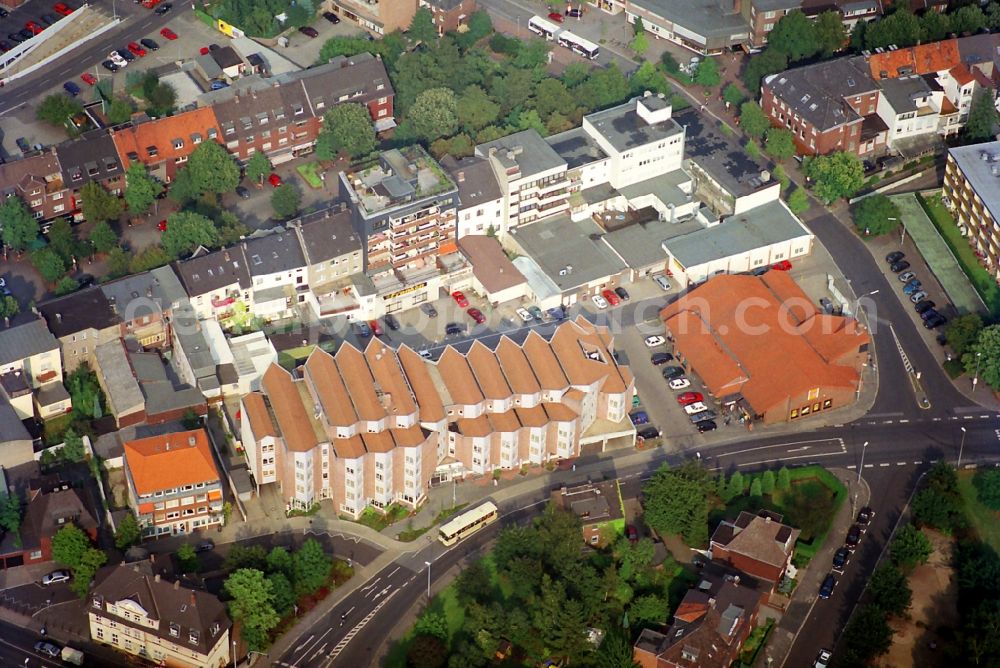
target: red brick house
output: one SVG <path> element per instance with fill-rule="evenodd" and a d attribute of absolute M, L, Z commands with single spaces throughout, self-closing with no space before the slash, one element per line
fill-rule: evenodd
<path fill-rule="evenodd" d="M 757 515 L 744 511 L 733 521 L 724 521 L 717 527 L 710 540 L 710 549 L 713 560 L 775 585 L 779 583 L 790 565 L 800 531 L 782 523 L 782 516 L 763 510 Z"/>
<path fill-rule="evenodd" d="M 34 217 L 42 223 L 70 213 L 75 207 L 71 191 L 65 185 L 56 153 L 50 149 L 46 152 L 38 153 L 22 159 L 0 164 L 0 202 L 11 196 L 19 196 Z"/>
<path fill-rule="evenodd" d="M 419 0 L 419 6 L 428 9 L 432 14 L 434 24 L 441 35 L 447 32 L 459 31 L 459 27 L 467 23 L 469 18 L 477 9 L 476 0 Z"/>
<path fill-rule="evenodd" d="M 74 523 L 96 541 L 99 523 L 85 498 L 87 492 L 71 488 L 68 484 L 57 480 L 44 479 L 32 482 L 19 533 L 19 544 L 16 536 L 10 533 L 6 534 L 0 542 L 0 569 L 52 561 L 51 542 L 53 537 L 65 524 Z"/>
<path fill-rule="evenodd" d="M 219 141 L 218 123 L 212 107 L 203 107 L 154 120 L 139 121 L 114 128 L 111 134 L 125 170 L 133 161 L 144 164 L 152 176 L 168 184 L 202 141 Z"/>

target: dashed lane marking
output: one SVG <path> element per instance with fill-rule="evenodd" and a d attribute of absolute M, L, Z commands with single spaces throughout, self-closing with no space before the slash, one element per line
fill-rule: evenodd
<path fill-rule="evenodd" d="M 328 655 L 328 662 L 324 665 L 331 665 L 347 645 L 371 620 L 389 601 L 399 590 L 395 590 L 387 596 L 374 608 L 337 643 Z"/>

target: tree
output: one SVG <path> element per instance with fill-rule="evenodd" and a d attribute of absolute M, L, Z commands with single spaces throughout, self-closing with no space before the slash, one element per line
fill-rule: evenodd
<path fill-rule="evenodd" d="M 554 78 L 545 78 L 538 85 L 535 95 L 534 105 L 540 116 L 547 117 L 554 113 L 569 114 L 576 108 L 575 100 L 563 82 Z"/>
<path fill-rule="evenodd" d="M 779 490 L 786 491 L 791 488 L 790 470 L 784 466 L 779 469 L 777 476 L 777 487 Z"/>
<path fill-rule="evenodd" d="M 844 152 L 837 152 L 829 154 L 818 156 L 809 161 L 806 171 L 807 176 L 815 182 L 814 191 L 817 197 L 827 205 L 838 199 L 851 197 L 861 186 L 864 180 L 862 163 L 855 154 Z"/>
<path fill-rule="evenodd" d="M 172 214 L 167 219 L 167 226 L 161 237 L 161 245 L 164 251 L 171 257 L 176 258 L 188 251 L 192 251 L 199 246 L 212 247 L 218 244 L 218 233 L 213 222 L 205 216 L 191 212 L 180 211 Z"/>
<path fill-rule="evenodd" d="M 118 246 L 118 237 L 113 230 L 107 221 L 101 221 L 91 229 L 88 238 L 95 252 L 102 254 L 107 253 Z"/>
<path fill-rule="evenodd" d="M 722 94 L 723 100 L 733 107 L 739 107 L 745 101 L 745 97 L 741 89 L 734 83 L 730 83 L 724 87 Z"/>
<path fill-rule="evenodd" d="M 820 13 L 814 21 L 815 35 L 818 52 L 827 57 L 841 50 L 847 41 L 847 36 L 840 12 L 833 10 Z"/>
<path fill-rule="evenodd" d="M 796 187 L 788 196 L 787 202 L 790 210 L 796 215 L 800 215 L 809 209 L 810 205 L 807 193 L 802 187 Z"/>
<path fill-rule="evenodd" d="M 492 591 L 493 587 L 489 573 L 480 561 L 476 561 L 461 572 L 456 580 L 456 592 L 460 601 L 468 602 L 487 599 Z"/>
<path fill-rule="evenodd" d="M 139 542 L 141 537 L 141 530 L 135 516 L 130 512 L 124 516 L 116 529 L 114 538 L 116 547 L 121 550 L 125 550 Z"/>
<path fill-rule="evenodd" d="M 975 4 L 969 4 L 961 7 L 949 15 L 951 31 L 958 34 L 971 33 L 976 32 L 986 27 L 987 23 L 987 19 L 981 8 Z"/>
<path fill-rule="evenodd" d="M 890 563 L 882 563 L 872 574 L 869 580 L 868 588 L 873 604 L 887 614 L 897 616 L 901 616 L 905 614 L 911 603 L 912 593 L 907 583 L 907 578 L 900 569 Z"/>
<path fill-rule="evenodd" d="M 242 568 L 232 573 L 226 580 L 223 587 L 231 599 L 229 603 L 230 616 L 243 625 L 243 637 L 252 651 L 262 651 L 268 644 L 268 634 L 278 623 L 280 619 L 273 606 L 274 598 L 271 582 L 266 579 L 263 572 L 253 569 Z"/>
<path fill-rule="evenodd" d="M 667 601 L 660 597 L 655 595 L 644 595 L 636 597 L 628 608 L 629 620 L 633 625 L 643 626 L 644 625 L 657 625 L 662 623 L 666 616 L 669 606 Z"/>
<path fill-rule="evenodd" d="M 160 246 L 148 246 L 137 254 L 129 258 L 128 273 L 141 273 L 168 264 L 173 258 Z"/>
<path fill-rule="evenodd" d="M 355 103 L 339 104 L 326 112 L 317 142 L 317 157 L 323 160 L 332 160 L 343 152 L 354 159 L 371 153 L 376 145 L 376 135 L 370 114 L 365 106 Z M 266 171 L 270 171 L 269 163 Z M 265 172 L 261 172 L 261 179 Z M 259 178 L 254 176 L 254 181 Z"/>
<path fill-rule="evenodd" d="M 911 505 L 914 521 L 919 526 L 929 526 L 948 533 L 965 525 L 964 505 L 958 489 L 958 479 L 954 468 L 940 460 L 928 473 L 924 486 L 915 496 Z"/>
<path fill-rule="evenodd" d="M 446 665 L 449 652 L 448 647 L 441 639 L 435 636 L 426 634 L 417 634 L 411 641 L 407 650 L 406 658 L 407 666 L 411 668 L 441 668 Z"/>
<path fill-rule="evenodd" d="M 170 84 L 163 82 L 158 82 L 154 88 L 149 93 L 146 98 L 149 105 L 148 111 L 152 117 L 160 117 L 169 115 L 173 111 L 177 98 L 176 90 Z"/>
<path fill-rule="evenodd" d="M 0 493 L 0 526 L 4 531 L 13 535 L 16 546 L 21 547 L 20 529 L 22 513 L 20 499 L 16 493 Z"/>
<path fill-rule="evenodd" d="M 125 98 L 116 96 L 110 102 L 107 113 L 108 120 L 111 125 L 118 125 L 129 121 L 134 111 L 134 107 L 130 100 Z"/>
<path fill-rule="evenodd" d="M 50 284 L 55 282 L 66 273 L 66 265 L 60 256 L 51 248 L 45 247 L 31 253 L 31 261 L 33 265 L 39 272 L 44 280 Z"/>
<path fill-rule="evenodd" d="M 57 281 L 55 286 L 53 289 L 53 293 L 57 296 L 62 296 L 73 292 L 80 288 L 80 283 L 75 279 L 69 276 L 64 276 Z"/>
<path fill-rule="evenodd" d="M 285 547 L 277 546 L 271 549 L 266 558 L 266 569 L 268 573 L 282 573 L 291 578 L 293 575 L 294 564 L 292 555 Z"/>
<path fill-rule="evenodd" d="M 48 235 L 49 239 L 49 247 L 58 254 L 67 266 L 71 264 L 74 258 L 78 253 L 78 248 L 79 244 L 76 238 L 73 230 L 68 220 L 64 217 L 60 217 L 53 221 L 49 229 Z"/>
<path fill-rule="evenodd" d="M 642 490 L 647 501 L 645 519 L 650 526 L 660 533 L 680 534 L 688 545 L 702 545 L 707 539 L 708 511 L 708 495 L 713 486 L 706 471 L 696 462 L 690 461 L 677 468 L 661 467 Z"/>
<path fill-rule="evenodd" d="M 820 47 L 817 37 L 815 25 L 801 10 L 794 10 L 787 13 L 779 19 L 768 35 L 768 50 L 773 49 L 785 55 L 790 63 L 805 59 L 817 53 Z"/>
<path fill-rule="evenodd" d="M 919 18 L 921 42 L 931 42 L 944 40 L 951 31 L 951 25 L 949 16 L 943 12 L 931 11 L 927 11 Z"/>
<path fill-rule="evenodd" d="M 907 571 L 919 565 L 926 563 L 932 551 L 932 546 L 930 540 L 922 531 L 912 524 L 907 524 L 897 532 L 890 545 L 890 556 L 893 563 L 902 570 Z"/>
<path fill-rule="evenodd" d="M 741 472 L 737 470 L 732 475 L 729 480 L 727 488 L 727 501 L 743 495 L 746 485 Z"/>
<path fill-rule="evenodd" d="M 994 105 L 991 92 L 981 89 L 976 94 L 971 104 L 968 119 L 962 133 L 963 140 L 967 143 L 978 143 L 992 139 L 995 127 L 1000 120 L 1000 116 Z"/>
<path fill-rule="evenodd" d="M 419 94 L 409 111 L 403 124 L 407 131 L 406 135 L 429 142 L 441 137 L 454 135 L 458 128 L 458 120 L 457 101 L 454 91 L 446 88 L 432 88 Z"/>
<path fill-rule="evenodd" d="M 246 165 L 245 171 L 248 179 L 259 184 L 263 184 L 263 180 L 272 172 L 272 165 L 270 161 L 263 152 L 257 151 L 250 158 Z M 317 156 L 323 159 L 332 159 L 333 155 L 326 157 L 320 155 L 319 139 L 317 146 Z M 351 106 L 349 105 L 339 105 L 333 109 L 338 109 L 342 106 Z M 320 133 L 325 132 L 325 127 Z M 327 120 L 325 116 L 324 125 Z"/>
<path fill-rule="evenodd" d="M 130 212 L 137 214 L 145 213 L 153 204 L 158 196 L 163 192 L 164 188 L 163 184 L 149 176 L 144 165 L 138 162 L 132 162 L 126 172 L 126 186 L 124 198 Z"/>
<path fill-rule="evenodd" d="M 848 666 L 860 666 L 867 665 L 871 659 L 887 652 L 892 642 L 893 633 L 886 620 L 885 613 L 877 606 L 863 605 L 852 616 L 844 630 L 841 641 L 841 665 Z"/>
<path fill-rule="evenodd" d="M 74 580 L 70 583 L 69 588 L 81 598 L 85 597 L 92 581 L 98 569 L 106 563 L 107 559 L 107 555 L 103 551 L 89 546 L 84 552 L 78 565 L 73 571 Z"/>
<path fill-rule="evenodd" d="M 986 11 L 987 27 L 992 31 L 1000 30 L 1000 2 L 992 2 L 987 6 Z"/>
<path fill-rule="evenodd" d="M 739 119 L 740 125 L 745 133 L 753 139 L 760 139 L 771 126 L 770 120 L 757 103 L 753 101 L 748 101 L 741 104 Z"/>
<path fill-rule="evenodd" d="M 20 313 L 20 305 L 16 298 L 10 295 L 5 295 L 0 301 L 0 318 L 12 318 Z"/>
<path fill-rule="evenodd" d="M 322 546 L 317 540 L 310 538 L 304 542 L 300 548 L 295 552 L 293 559 L 294 584 L 297 593 L 301 595 L 309 595 L 315 592 L 325 585 L 329 577 L 332 564 L 331 560 L 324 552 Z"/>
<path fill-rule="evenodd" d="M 202 188 L 193 175 L 193 172 L 185 166 L 178 170 L 175 174 L 168 191 L 168 197 L 175 202 L 182 206 L 200 197 L 203 192 Z"/>
<path fill-rule="evenodd" d="M 234 544 L 231 548 L 224 562 L 224 569 L 232 571 L 243 569 L 250 569 L 263 571 L 267 569 L 267 552 L 261 545 L 254 545 L 246 546 L 238 544 Z"/>
<path fill-rule="evenodd" d="M 641 95 L 648 91 L 665 95 L 671 92 L 671 88 L 664 74 L 650 61 L 644 61 L 628 80 L 633 94 L 637 95 Z M 564 73 L 563 81 L 566 83 L 566 77 Z"/>
<path fill-rule="evenodd" d="M 768 48 L 761 52 L 751 57 L 744 69 L 742 77 L 744 84 L 752 96 L 756 96 L 761 86 L 761 81 L 768 75 L 783 71 L 788 67 L 787 57 L 781 52 L 775 49 Z"/>
<path fill-rule="evenodd" d="M 765 150 L 770 156 L 776 160 L 784 160 L 794 156 L 796 151 L 794 141 L 794 136 L 791 131 L 783 128 L 776 128 L 772 127 L 767 129 L 765 135 Z"/>
<path fill-rule="evenodd" d="M 57 93 L 45 97 L 36 110 L 36 118 L 42 121 L 61 126 L 74 116 L 82 112 L 83 106 L 78 100 L 61 93 Z"/>
<path fill-rule="evenodd" d="M 197 553 L 193 545 L 189 543 L 183 543 L 178 548 L 175 553 L 179 570 L 185 574 L 196 573 L 200 568 L 200 561 Z"/>
<path fill-rule="evenodd" d="M 284 617 L 293 612 L 296 600 L 295 591 L 287 575 L 279 572 L 267 574 L 266 579 L 270 583 L 273 596 L 273 606 L 276 612 L 280 617 Z"/>
<path fill-rule="evenodd" d="M 864 44 L 867 49 L 885 48 L 891 45 L 896 45 L 902 48 L 915 45 L 919 41 L 921 32 L 919 20 L 909 11 L 901 9 L 879 20 L 869 23 L 864 30 Z"/>
<path fill-rule="evenodd" d="M 976 341 L 983 326 L 982 318 L 975 312 L 958 316 L 951 320 L 945 330 L 947 343 L 959 358 L 965 355 Z"/>
<path fill-rule="evenodd" d="M 430 10 L 424 7 L 420 7 L 415 13 L 407 31 L 407 35 L 413 44 L 420 42 L 431 44 L 438 39 L 438 32 L 433 20 L 433 16 Z"/>
<path fill-rule="evenodd" d="M 716 59 L 712 58 L 704 58 L 698 65 L 694 77 L 694 82 L 706 88 L 714 87 L 720 84 L 721 80 L 721 76 Z"/>
<path fill-rule="evenodd" d="M 752 481 L 750 487 L 750 496 L 754 498 L 760 498 L 763 494 L 761 481 L 759 477 L 755 477 Z"/>
<path fill-rule="evenodd" d="M 108 253 L 107 261 L 108 277 L 112 279 L 121 277 L 129 273 L 129 266 L 132 260 L 130 254 L 116 244 Z"/>
<path fill-rule="evenodd" d="M 636 32 L 629 45 L 632 51 L 641 57 L 649 48 L 649 41 L 645 32 Z"/>
<path fill-rule="evenodd" d="M 523 43 L 512 63 L 515 67 L 523 69 L 532 70 L 543 67 L 549 61 L 550 51 L 550 45 L 544 40 L 532 40 L 526 43 Z"/>
<path fill-rule="evenodd" d="M 860 233 L 866 235 L 873 234 L 877 236 L 891 232 L 899 226 L 901 213 L 895 203 L 886 196 L 881 194 L 875 194 L 859 201 L 852 209 L 852 216 L 856 227 Z"/>
<path fill-rule="evenodd" d="M 647 538 L 642 539 L 633 545 L 627 537 L 621 536 L 614 546 L 614 554 L 619 563 L 619 575 L 624 581 L 629 582 L 637 579 L 652 563 L 655 556 L 655 548 L 653 542 Z"/>
<path fill-rule="evenodd" d="M 766 495 L 771 495 L 774 491 L 776 483 L 776 477 L 774 471 L 769 469 L 764 472 L 761 479 L 761 483 L 762 493 Z"/>
<path fill-rule="evenodd" d="M 77 434 L 73 428 L 68 428 L 63 437 L 64 444 L 59 453 L 61 460 L 73 463 L 82 461 L 85 457 L 85 449 L 82 441 L 82 437 Z"/>
<path fill-rule="evenodd" d="M 283 219 L 288 219 L 293 217 L 298 213 L 301 203 L 301 195 L 295 187 L 286 183 L 274 189 L 271 195 L 271 205 L 274 212 L 277 217 Z"/>
<path fill-rule="evenodd" d="M 19 251 L 25 250 L 39 236 L 39 223 L 31 214 L 21 199 L 17 197 L 8 197 L 0 207 L 0 229 L 2 229 L 2 239 L 4 244 L 14 250 Z"/>
<path fill-rule="evenodd" d="M 978 500 L 990 509 L 996 510 L 1000 510 L 1000 470 L 979 468 L 976 472 L 972 481 L 977 493 Z"/>
<path fill-rule="evenodd" d="M 634 651 L 629 638 L 614 630 L 610 630 L 606 635 L 594 657 L 595 668 L 640 668 L 640 664 L 633 659 Z"/>
<path fill-rule="evenodd" d="M 208 192 L 220 194 L 234 191 L 240 181 L 240 171 L 234 160 L 226 150 L 214 141 L 204 141 L 197 146 L 190 156 L 187 165 L 182 171 L 189 171 L 194 182 L 200 185 L 200 192 Z"/>
<path fill-rule="evenodd" d="M 500 108 L 479 85 L 475 85 L 467 86 L 457 101 L 458 122 L 466 131 L 475 132 L 495 122 L 499 116 Z M 546 79 L 542 83 L 552 81 L 561 84 L 557 79 Z M 566 96 L 573 102 L 567 91 Z"/>
<path fill-rule="evenodd" d="M 976 375 L 991 387 L 995 389 L 1000 389 L 1000 325 L 991 325 L 981 330 L 976 341 L 962 357 L 962 362 L 967 374 Z"/>
<path fill-rule="evenodd" d="M 219 237 L 219 246 L 229 246 L 235 244 L 250 233 L 249 228 L 234 214 L 228 211 L 222 211 L 218 218 L 215 222 Z"/>
<path fill-rule="evenodd" d="M 90 547 L 90 538 L 85 532 L 74 524 L 66 524 L 52 537 L 52 556 L 54 561 L 73 570 L 80 566 L 86 552 Z"/>
<path fill-rule="evenodd" d="M 450 632 L 447 618 L 443 613 L 425 610 L 418 618 L 413 627 L 413 633 L 418 634 L 430 635 L 445 641 L 449 639 Z"/>
<path fill-rule="evenodd" d="M 124 206 L 119 198 L 108 191 L 96 181 L 90 181 L 80 189 L 81 206 L 83 214 L 87 221 L 95 224 L 102 221 L 117 220 L 124 210 Z"/>

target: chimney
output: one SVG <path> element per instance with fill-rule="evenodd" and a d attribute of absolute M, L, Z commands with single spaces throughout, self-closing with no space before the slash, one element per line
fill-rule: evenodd
<path fill-rule="evenodd" d="M 159 573 L 156 573 L 154 576 L 154 581 L 155 583 L 159 583 L 161 581 L 161 577 Z"/>
<path fill-rule="evenodd" d="M 190 435 L 188 439 L 189 446 L 194 447 L 196 444 L 196 439 L 194 435 Z"/>
<path fill-rule="evenodd" d="M 741 13 L 742 5 L 742 0 L 733 0 L 733 11 L 736 15 Z"/>
<path fill-rule="evenodd" d="M 175 590 L 179 590 L 180 582 L 179 580 L 175 580 L 173 584 L 174 591 Z"/>
<path fill-rule="evenodd" d="M 150 552 L 149 557 L 150 564 L 155 563 L 155 554 L 151 553 Z"/>

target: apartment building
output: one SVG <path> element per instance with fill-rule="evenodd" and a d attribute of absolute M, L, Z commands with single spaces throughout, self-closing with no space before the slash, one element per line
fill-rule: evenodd
<path fill-rule="evenodd" d="M 736 5 L 749 27 L 749 38 L 744 47 L 752 51 L 762 49 L 767 45 L 768 35 L 778 21 L 792 10 L 803 9 L 804 0 L 736 0 Z M 826 9 L 830 9 L 833 4 L 828 0 L 823 0 Z"/>
<path fill-rule="evenodd" d="M 31 314 L 22 314 L 0 326 L 0 397 L 11 410 L 11 417 L 16 417 L 15 421 L 38 418 L 44 420 L 64 415 L 72 409 L 72 401 L 62 382 L 63 377 L 61 351 L 59 342 L 48 329 L 43 319 Z M 31 460 L 31 445 L 29 440 L 26 451 L 14 446 L 9 446 L 5 465 L 16 465 Z M 24 428 L 19 424 L 11 424 L 11 432 L 20 434 Z M 8 419 L 6 415 L 0 421 Z"/>
<path fill-rule="evenodd" d="M 170 267 L 161 267 L 156 269 L 100 284 L 100 288 L 112 312 L 119 319 L 119 336 L 134 338 L 142 348 L 161 348 L 170 345 L 170 320 L 173 308 L 187 297 L 178 279 Z"/>
<path fill-rule="evenodd" d="M 417 9 L 417 0 L 326 0 L 326 8 L 355 23 L 365 30 L 380 37 L 398 30 L 403 32 L 408 28 Z"/>
<path fill-rule="evenodd" d="M 365 275 L 369 278 L 385 312 L 398 311 L 437 297 L 446 270 L 444 256 L 457 253 L 456 239 L 458 198 L 456 185 L 441 167 L 418 144 L 382 152 L 375 160 L 340 173 L 342 197 L 351 209 L 353 224 L 361 239 Z"/>
<path fill-rule="evenodd" d="M 158 119 L 138 118 L 129 123 L 117 126 L 111 130 L 111 136 L 125 170 L 133 163 L 144 164 L 151 176 L 165 183 L 171 182 L 179 169 L 183 167 L 191 153 L 205 140 L 220 142 L 219 124 L 212 106 L 185 111 Z"/>
<path fill-rule="evenodd" d="M 497 234 L 504 226 L 504 196 L 489 160 L 472 156 L 459 159 L 447 154 L 441 161 L 441 166 L 446 169 L 458 188 L 457 229 L 457 239 L 470 235 L 485 235 L 492 231 Z"/>
<path fill-rule="evenodd" d="M 151 560 L 107 567 L 98 573 L 94 587 L 89 596 L 88 616 L 91 640 L 156 664 L 180 668 L 222 668 L 234 662 L 231 652 L 231 636 L 232 624 L 226 613 L 225 605 L 216 597 L 203 591 L 182 587 L 180 581 L 169 582 L 154 570 Z"/>
<path fill-rule="evenodd" d="M 128 488 L 129 507 L 135 512 L 144 536 L 181 535 L 223 523 L 223 496 L 221 479 L 215 464 L 206 433 L 202 428 L 132 440 L 124 443 L 124 466 Z"/>
<path fill-rule="evenodd" d="M 432 14 L 434 24 L 437 28 L 440 35 L 450 32 L 458 31 L 460 27 L 466 24 L 471 16 L 478 9 L 476 0 L 418 0 L 419 7 L 429 9 Z"/>
<path fill-rule="evenodd" d="M 188 297 L 198 319 L 214 319 L 224 322 L 232 317 L 238 304 L 248 309 L 252 307 L 252 281 L 241 244 L 212 252 L 196 252 L 191 258 L 174 264 L 174 269 Z"/>
<path fill-rule="evenodd" d="M 294 315 L 300 305 L 304 304 L 309 289 L 307 267 L 298 236 L 291 230 L 248 239 L 241 243 L 253 285 L 252 293 L 253 315 L 267 321 L 277 320 Z"/>
<path fill-rule="evenodd" d="M 943 189 L 944 199 L 963 234 L 983 265 L 1000 281 L 1000 194 L 1000 141 L 990 142 L 953 148 L 948 150 Z"/>
<path fill-rule="evenodd" d="M 438 467 L 480 474 L 577 456 L 583 451 L 598 452 L 609 446 L 626 446 L 634 440 L 634 430 L 626 414 L 635 390 L 632 374 L 613 357 L 613 340 L 608 330 L 581 320 L 561 324 L 549 340 L 533 331 L 521 345 L 504 336 L 494 351 L 477 342 L 464 354 L 449 346 L 436 362 L 427 360 L 405 346 L 396 352 L 373 338 L 362 352 L 347 342 L 333 356 L 317 348 L 294 376 L 275 364 L 264 375 L 260 392 L 244 396 L 241 407 L 241 437 L 254 481 L 259 485 L 277 484 L 290 507 L 306 507 L 329 497 L 338 511 L 356 517 L 367 507 L 384 508 L 393 502 L 413 507 L 421 502 Z"/>
<path fill-rule="evenodd" d="M 363 268 L 361 241 L 352 224 L 350 210 L 344 209 L 330 209 L 305 216 L 289 224 L 297 233 L 306 264 L 307 278 L 310 289 L 306 295 L 306 302 L 312 309 L 315 317 L 327 317 L 338 314 L 346 314 L 360 308 L 360 304 L 353 294 L 353 276 L 362 272 Z"/>
<path fill-rule="evenodd" d="M 125 186 L 124 169 L 113 139 L 107 130 L 102 129 L 85 133 L 78 138 L 58 145 L 55 150 L 61 170 L 63 183 L 74 192 L 74 206 L 71 212 L 76 220 L 83 220 L 80 205 L 79 190 L 84 185 L 92 181 L 99 183 L 110 192 L 119 195 L 123 193 Z"/>
<path fill-rule="evenodd" d="M 72 192 L 66 187 L 58 159 L 54 151 L 50 150 L 32 155 L 23 159 L 0 164 L 0 201 L 10 197 L 19 197 L 42 226 L 55 218 L 69 214 L 75 207 Z"/>
<path fill-rule="evenodd" d="M 89 363 L 97 346 L 120 337 L 120 320 L 111 303 L 99 286 L 92 286 L 64 296 L 42 302 L 36 308 L 44 319 L 49 330 L 60 341 L 63 367 L 66 372 L 70 373 L 83 363 Z"/>

